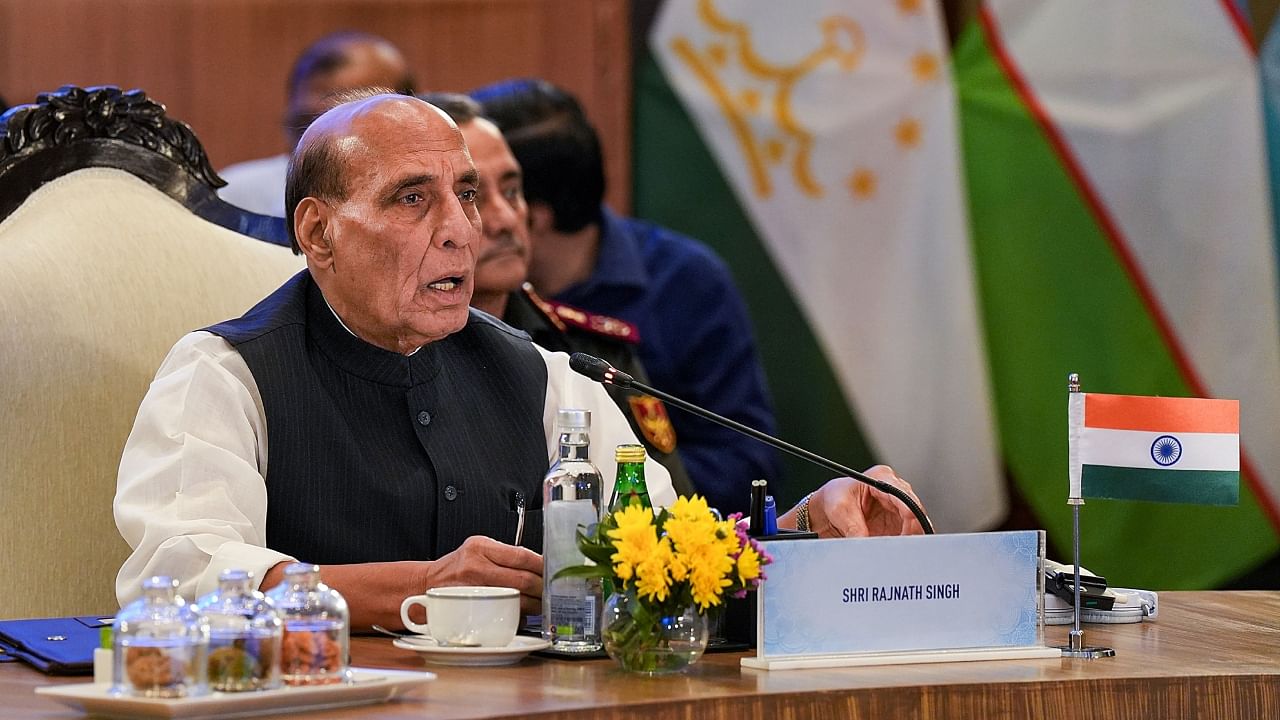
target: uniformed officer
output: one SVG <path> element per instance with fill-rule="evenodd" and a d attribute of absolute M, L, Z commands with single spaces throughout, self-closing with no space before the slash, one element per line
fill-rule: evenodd
<path fill-rule="evenodd" d="M 527 332 L 536 343 L 549 350 L 569 353 L 582 352 L 604 359 L 616 368 L 647 384 L 649 380 L 634 348 L 639 339 L 638 331 L 630 323 L 603 315 L 593 314 L 571 306 L 546 300 L 538 296 L 529 282 L 510 295 L 502 320 Z M 676 449 L 677 437 L 663 404 L 659 399 L 606 384 L 605 389 L 627 417 L 634 431 L 643 441 L 650 455 L 663 464 L 671 474 L 673 486 L 680 495 L 692 494 L 694 489 Z"/>
<path fill-rule="evenodd" d="M 528 333 L 536 344 L 553 351 L 587 353 L 601 358 L 643 382 L 649 382 L 635 351 L 641 337 L 632 323 L 540 298 L 525 279 L 530 256 L 526 204 L 523 197 L 521 169 L 496 126 L 482 116 L 480 106 L 464 94 L 428 93 L 421 98 L 445 111 L 458 125 L 481 177 L 477 201 L 483 225 L 482 241 L 478 253 L 472 306 L 487 312 Z M 677 451 L 677 436 L 661 400 L 611 386 L 605 386 L 653 457 L 669 470 L 675 490 L 684 496 L 694 491 Z"/>
<path fill-rule="evenodd" d="M 725 262 L 699 241 L 646 221 L 615 214 L 603 204 L 604 184 L 603 154 L 597 132 L 572 94 L 543 80 L 512 80 L 483 87 L 471 93 L 501 130 L 524 174 L 533 251 L 527 277 L 545 297 L 634 323 L 642 335 L 638 353 L 656 387 L 742 424 L 776 436 L 777 429 L 745 303 Z M 673 419 L 680 436 L 680 454 L 696 490 L 723 511 L 746 511 L 752 481 L 764 477 L 775 488 L 783 486 L 778 459 L 772 447 L 701 417 L 682 412 Z"/>

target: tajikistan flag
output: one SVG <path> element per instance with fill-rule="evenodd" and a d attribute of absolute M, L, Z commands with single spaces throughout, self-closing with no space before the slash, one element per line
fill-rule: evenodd
<path fill-rule="evenodd" d="M 1084 497 L 1235 506 L 1239 498 L 1239 403 L 1235 400 L 1176 398 L 1076 393 L 1069 393 L 1070 498 L 1077 499 Z"/>
<path fill-rule="evenodd" d="M 1089 511 L 1081 551 L 1095 571 L 1134 587 L 1211 588 L 1257 567 L 1277 552 L 1280 519 L 1280 321 L 1257 58 L 1236 5 L 1228 0 L 986 0 L 954 49 L 974 246 L 1002 445 L 1014 478 L 1059 549 L 1071 542 L 1071 517 L 1062 503 L 1061 477 L 1068 464 L 1060 379 L 1075 371 L 1092 387 L 1120 387 L 1149 396 L 1241 398 L 1239 506 L 1209 506 L 1096 503 Z M 1100 467 L 1134 467 L 1146 461 L 1144 474 L 1159 473 L 1158 457 L 1180 472 L 1228 472 L 1232 427 L 1132 427 L 1120 425 L 1107 430 L 1148 433 L 1116 447 Z M 1212 435 L 1227 446 L 1203 446 Z"/>
<path fill-rule="evenodd" d="M 891 465 L 914 486 L 940 531 L 986 530 L 1003 519 L 1007 507 L 996 437 L 967 227 L 952 83 L 940 7 L 926 0 L 866 1 L 678 0 L 663 5 L 648 36 L 649 56 L 638 61 L 634 201 L 636 212 L 707 241 L 728 260 L 751 308 L 784 437 L 855 465 L 873 458 Z M 792 464 L 788 495 L 794 500 L 825 475 Z"/>

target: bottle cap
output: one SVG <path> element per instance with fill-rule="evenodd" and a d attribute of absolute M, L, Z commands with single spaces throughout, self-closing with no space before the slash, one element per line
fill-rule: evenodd
<path fill-rule="evenodd" d="M 625 444 L 616 446 L 615 455 L 615 460 L 619 463 L 627 463 L 644 462 L 646 457 L 646 452 L 643 445 L 635 444 Z"/>
<path fill-rule="evenodd" d="M 563 430 L 589 429 L 591 421 L 591 413 L 589 410 L 577 409 L 560 409 L 557 414 L 557 425 Z"/>

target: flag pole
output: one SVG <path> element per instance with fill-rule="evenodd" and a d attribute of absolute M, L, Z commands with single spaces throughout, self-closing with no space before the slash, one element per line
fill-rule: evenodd
<path fill-rule="evenodd" d="M 1071 373 L 1068 377 L 1069 409 L 1069 465 L 1070 489 L 1067 503 L 1072 507 L 1074 567 L 1073 596 L 1074 624 L 1069 634 L 1069 644 L 1058 647 L 1064 657 L 1091 659 L 1115 656 L 1114 649 L 1107 647 L 1090 647 L 1085 644 L 1084 632 L 1081 626 L 1081 612 L 1080 589 L 1081 585 L 1080 542 L 1080 508 L 1084 503 L 1081 488 L 1079 449 L 1080 435 L 1083 423 L 1083 397 L 1078 373 Z"/>

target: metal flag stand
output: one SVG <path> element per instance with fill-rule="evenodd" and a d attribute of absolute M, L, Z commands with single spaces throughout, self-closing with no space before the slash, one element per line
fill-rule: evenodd
<path fill-rule="evenodd" d="M 1058 647 L 1064 657 L 1091 659 L 1115 656 L 1114 649 L 1107 647 L 1090 647 L 1085 644 L 1084 632 L 1081 627 L 1080 573 L 1080 507 L 1085 503 L 1080 490 L 1079 435 L 1083 420 L 1083 397 L 1078 374 L 1070 373 L 1068 380 L 1069 404 L 1069 472 L 1071 479 L 1068 504 L 1072 506 L 1073 520 L 1074 574 L 1073 590 L 1074 625 L 1069 634 L 1069 644 Z"/>

